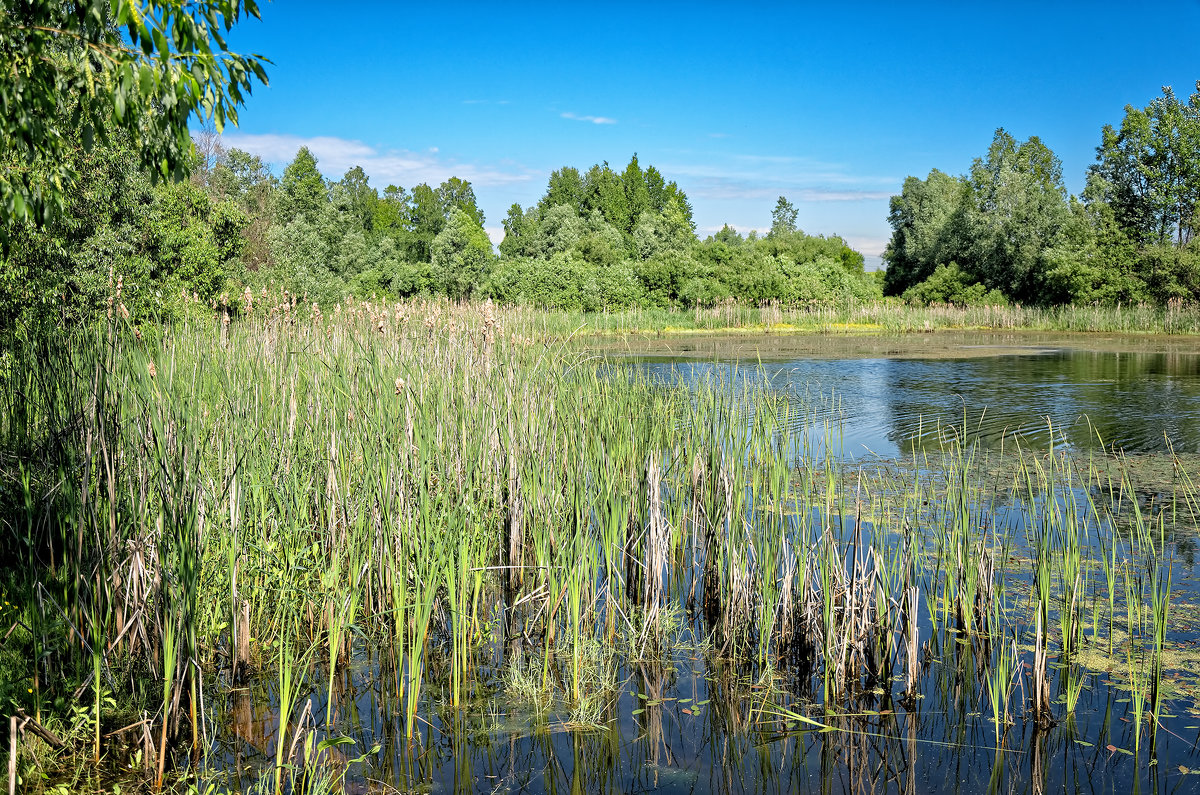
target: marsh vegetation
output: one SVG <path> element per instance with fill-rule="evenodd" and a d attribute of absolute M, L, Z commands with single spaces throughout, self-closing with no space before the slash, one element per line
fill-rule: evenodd
<path fill-rule="evenodd" d="M 963 423 L 944 423 L 904 457 L 866 461 L 840 458 L 837 422 L 796 422 L 811 408 L 761 381 L 716 378 L 672 384 L 614 364 L 539 324 L 539 316 L 482 305 L 346 303 L 323 315 L 274 296 L 245 295 L 239 319 L 152 329 L 128 325 L 119 310 L 100 326 L 11 346 L 3 374 L 4 628 L 2 695 L 23 729 L 12 737 L 22 788 L 181 788 L 256 791 L 575 790 L 838 788 L 1028 791 L 1098 776 L 1165 790 L 1200 764 L 1192 740 L 1200 696 L 1189 575 L 1200 501 L 1193 468 L 1169 450 L 1152 482 L 1123 454 L 1058 445 L 981 447 Z"/>

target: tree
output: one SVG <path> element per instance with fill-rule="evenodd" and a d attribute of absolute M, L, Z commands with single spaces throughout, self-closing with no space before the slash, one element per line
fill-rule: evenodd
<path fill-rule="evenodd" d="M 478 226 L 482 227 L 486 221 L 481 209 L 477 207 L 476 198 L 470 182 L 456 177 L 451 177 L 442 183 L 437 190 L 437 198 L 445 220 L 449 220 L 450 211 L 454 208 L 461 210 L 471 217 Z"/>
<path fill-rule="evenodd" d="M 796 221 L 799 211 L 783 196 L 779 196 L 776 206 L 772 213 L 772 226 L 769 235 L 775 237 L 787 235 L 797 231 Z"/>
<path fill-rule="evenodd" d="M 362 231 L 367 232 L 372 231 L 375 213 L 375 207 L 379 200 L 378 195 L 374 188 L 370 187 L 368 177 L 360 166 L 354 166 L 345 173 L 339 184 L 345 195 L 350 214 L 356 219 Z"/>
<path fill-rule="evenodd" d="M 900 195 L 892 197 L 889 204 L 889 223 L 894 230 L 883 256 L 887 265 L 884 281 L 885 294 L 898 295 L 931 275 L 937 265 L 966 260 L 966 251 L 969 246 L 966 228 L 972 202 L 969 183 L 963 178 L 951 176 L 934 168 L 925 180 L 910 176 L 905 180 Z"/>
<path fill-rule="evenodd" d="M 277 217 L 280 225 L 286 225 L 298 217 L 307 217 L 311 222 L 328 201 L 328 192 L 325 181 L 317 168 L 317 160 L 307 147 L 301 147 L 292 162 L 286 166 L 280 182 L 279 194 L 276 203 Z"/>
<path fill-rule="evenodd" d="M 443 292 L 455 300 L 470 296 L 482 283 L 492 258 L 491 243 L 483 229 L 470 214 L 456 206 L 451 209 L 445 226 L 432 242 L 432 261 L 434 276 Z"/>
<path fill-rule="evenodd" d="M 1163 88 L 1163 94 L 1142 110 L 1128 105 L 1119 131 L 1107 125 L 1103 128 L 1101 145 L 1097 149 L 1097 162 L 1089 170 L 1089 181 L 1085 197 L 1091 202 L 1102 202 L 1111 206 L 1117 225 L 1138 245 L 1174 243 L 1176 247 L 1184 247 L 1194 237 L 1197 215 L 1200 210 L 1200 84 L 1198 80 L 1197 90 L 1186 103 L 1180 102 L 1169 85 Z"/>
<path fill-rule="evenodd" d="M 1036 135 L 1019 143 L 1002 128 L 996 131 L 986 158 L 973 161 L 970 178 L 974 199 L 974 255 L 967 272 L 989 287 L 999 289 L 1008 297 L 1023 302 L 1042 302 L 1042 277 L 1047 268 L 1043 253 L 1059 243 L 1070 214 L 1059 159 Z"/>
<path fill-rule="evenodd" d="M 551 173 L 548 183 L 546 192 L 537 205 L 539 210 L 545 210 L 558 205 L 566 205 L 572 208 L 576 214 L 580 214 L 584 211 L 586 190 L 584 180 L 577 168 L 570 167 L 564 167 Z"/>
<path fill-rule="evenodd" d="M 522 209 L 519 203 L 514 203 L 510 207 L 503 223 L 504 237 L 499 246 L 501 254 L 506 257 L 528 256 L 527 251 L 531 243 L 531 239 L 536 232 L 536 220 L 533 209 L 527 212 Z"/>
<path fill-rule="evenodd" d="M 258 55 L 243 56 L 229 51 L 224 37 L 243 16 L 259 16 L 255 0 L 196 0 L 186 3 L 160 0 L 5 0 L 0 3 L 0 158 L 0 233 L 7 237 L 14 221 L 45 223 L 64 209 L 64 196 L 77 179 L 66 152 L 78 145 L 89 151 L 96 141 L 107 144 L 118 129 L 132 137 L 140 166 L 156 177 L 181 179 L 189 170 L 193 149 L 188 124 L 194 115 L 211 121 L 219 133 L 226 121 L 237 122 L 237 111 L 256 79 L 266 84 L 265 58 Z"/>
<path fill-rule="evenodd" d="M 394 238 L 402 238 L 407 230 L 411 211 L 409 193 L 401 186 L 389 185 L 384 189 L 383 196 L 374 204 L 374 216 L 372 220 L 372 229 L 383 235 Z"/>
<path fill-rule="evenodd" d="M 431 262 L 431 248 L 434 240 L 444 227 L 446 220 L 445 209 L 437 192 L 424 182 L 413 188 L 409 208 L 409 222 L 410 234 L 407 243 L 407 258 L 414 262 Z"/>
<path fill-rule="evenodd" d="M 643 213 L 652 208 L 645 174 L 640 167 L 636 153 L 632 157 L 621 177 L 625 193 L 627 207 L 631 225 L 638 223 Z"/>

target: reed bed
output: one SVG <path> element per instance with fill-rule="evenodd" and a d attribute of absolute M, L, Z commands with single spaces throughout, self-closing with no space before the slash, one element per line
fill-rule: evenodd
<path fill-rule="evenodd" d="M 880 702 L 914 703 L 931 656 L 949 661 L 977 707 L 986 703 L 1000 748 L 1015 715 L 1029 715 L 1042 728 L 1069 717 L 1088 674 L 1077 661 L 1081 647 L 1111 646 L 1119 634 L 1136 714 L 1134 739 L 1155 738 L 1172 581 L 1169 528 L 1198 502 L 1190 479 L 1147 512 L 1121 463 L 1082 461 L 1061 450 L 1012 450 L 1004 467 L 983 459 L 950 428 L 940 447 L 902 469 L 850 470 L 835 456 L 836 428 L 818 440 L 790 435 L 797 404 L 748 384 L 662 385 L 610 368 L 565 340 L 553 341 L 525 314 L 480 306 L 350 303 L 324 315 L 249 300 L 239 319 L 147 331 L 114 319 L 100 328 L 13 346 L 0 390 L 5 550 L 17 564 L 5 572 L 5 592 L 18 603 L 17 637 L 29 646 L 22 708 L 37 725 L 61 720 L 63 702 L 87 694 L 92 707 L 73 726 L 97 760 L 114 736 L 133 749 L 161 788 L 167 770 L 203 753 L 214 694 L 257 677 L 276 677 L 281 703 L 270 790 L 294 787 L 300 759 L 331 754 L 340 706 L 336 674 L 370 655 L 403 710 L 408 747 L 428 743 L 435 708 L 460 716 L 491 673 L 494 647 L 516 641 L 529 650 L 518 676 L 533 695 L 549 693 L 573 706 L 575 726 L 610 722 L 617 689 L 613 654 L 625 665 L 666 657 L 684 634 L 746 677 L 787 675 L 790 690 L 829 720 Z M 310 690 L 325 691 L 324 714 L 297 700 Z"/>

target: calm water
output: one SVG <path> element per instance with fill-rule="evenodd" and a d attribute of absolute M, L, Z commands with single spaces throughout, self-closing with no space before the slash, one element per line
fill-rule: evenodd
<path fill-rule="evenodd" d="M 652 377 L 664 381 L 705 379 L 766 381 L 772 388 L 785 391 L 803 411 L 797 413 L 818 435 L 826 422 L 840 429 L 845 455 L 853 457 L 875 454 L 889 458 L 912 449 L 915 440 L 934 442 L 939 424 L 966 427 L 969 436 L 992 448 L 1015 438 L 1034 446 L 1048 446 L 1052 436 L 1079 449 L 1116 448 L 1132 453 L 1165 451 L 1169 447 L 1179 453 L 1200 453 L 1200 352 L 1093 350 L 1065 347 L 997 345 L 984 338 L 976 345 L 964 340 L 932 355 L 917 347 L 881 357 L 874 349 L 833 359 L 828 352 L 781 353 L 765 343 L 754 352 L 760 358 L 732 358 L 730 353 L 747 355 L 745 347 L 733 352 L 711 349 L 712 359 L 631 353 L 637 366 Z"/>

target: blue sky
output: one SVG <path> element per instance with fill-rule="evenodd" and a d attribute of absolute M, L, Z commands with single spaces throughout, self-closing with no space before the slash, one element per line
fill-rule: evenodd
<path fill-rule="evenodd" d="M 701 238 L 729 223 L 743 231 L 767 228 L 777 196 L 785 195 L 799 208 L 798 225 L 808 233 L 840 234 L 875 263 L 888 238 L 887 203 L 908 174 L 923 177 L 933 168 L 964 174 L 1001 125 L 1020 140 L 1036 134 L 1062 159 L 1068 191 L 1080 192 L 1104 123 L 1119 124 L 1125 104 L 1144 106 L 1170 84 L 1183 97 L 1191 94 L 1200 75 L 1200 0 L 1171 4 L 1012 2 L 992 5 L 919 3 L 580 4 L 574 3 L 318 3 L 278 0 L 261 4 L 262 19 L 242 22 L 229 38 L 233 49 L 270 57 L 269 86 L 257 88 L 240 113 L 240 127 L 225 130 L 226 144 L 253 151 L 281 170 L 301 145 L 310 146 L 326 176 L 336 179 L 352 165 L 362 165 L 375 186 L 435 184 L 452 175 L 471 180 L 494 241 L 509 204 L 536 202 L 552 169 L 606 162 L 620 170 L 635 151 L 643 167 L 652 164 L 689 194 Z"/>

